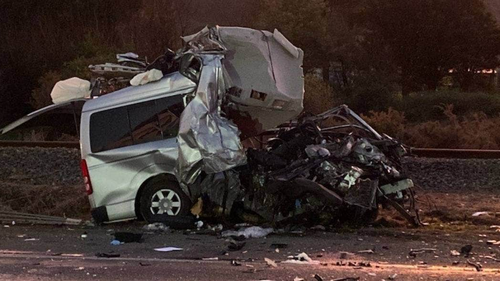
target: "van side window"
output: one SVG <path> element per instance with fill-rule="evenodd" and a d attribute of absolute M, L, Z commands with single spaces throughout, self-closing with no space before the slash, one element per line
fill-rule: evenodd
<path fill-rule="evenodd" d="M 90 118 L 90 133 L 91 149 L 94 153 L 121 147 L 176 137 L 178 133 L 180 116 L 184 109 L 183 96 L 181 95 L 174 96 L 135 104 L 113 109 L 103 111 L 92 114 Z"/>
<path fill-rule="evenodd" d="M 158 115 L 159 121 L 159 127 L 162 132 L 164 138 L 176 137 L 178 133 L 179 128 L 180 116 L 184 109 L 184 105 L 183 100 L 181 96 L 176 96 L 175 98 L 169 99 L 163 99 L 157 100 L 157 105 L 159 109 Z"/>
<path fill-rule="evenodd" d="M 156 107 L 154 101 L 150 101 L 130 106 L 128 108 L 132 138 L 135 145 L 136 144 L 143 143 L 153 141 L 162 140 L 162 133 L 159 127 Z"/>
<path fill-rule="evenodd" d="M 121 107 L 99 112 L 91 115 L 90 124 L 90 130 L 91 148 L 93 152 L 103 151 L 126 146 L 134 144 L 130 135 L 128 115 L 126 107 Z"/>

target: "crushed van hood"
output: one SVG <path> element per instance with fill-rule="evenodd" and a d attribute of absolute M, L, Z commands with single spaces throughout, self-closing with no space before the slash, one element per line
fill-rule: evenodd
<path fill-rule="evenodd" d="M 297 116 L 303 109 L 304 86 L 302 64 L 304 51 L 292 45 L 279 31 L 270 32 L 237 27 L 214 27 L 204 29 L 197 33 L 183 38 L 187 46 L 182 51 L 181 56 L 193 54 L 202 61 L 201 73 L 197 76 L 198 87 L 192 100 L 181 115 L 180 128 L 178 139 L 179 155 L 176 174 L 180 182 L 187 184 L 192 183 L 201 172 L 214 173 L 222 172 L 246 163 L 246 157 L 240 138 L 252 136 L 283 123 Z"/>

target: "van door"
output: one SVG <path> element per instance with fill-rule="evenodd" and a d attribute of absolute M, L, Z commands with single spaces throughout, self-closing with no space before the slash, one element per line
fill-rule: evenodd
<path fill-rule="evenodd" d="M 135 217 L 135 200 L 137 192 L 142 183 L 150 177 L 158 173 L 172 173 L 176 163 L 177 153 L 177 136 L 179 128 L 180 115 L 184 109 L 183 94 L 162 98 L 109 109 L 92 113 L 90 117 L 89 128 L 90 153 L 85 157 L 88 167 L 93 190 L 91 195 L 92 207 L 106 206 L 110 220 L 126 219 Z"/>
<path fill-rule="evenodd" d="M 71 138 L 75 140 L 79 140 L 79 133 L 80 119 L 83 105 L 88 99 L 80 98 L 57 104 L 53 104 L 35 111 L 11 123 L 0 130 L 0 139 L 21 140 L 33 140 L 35 134 L 39 135 L 39 139 L 35 140 L 53 141 L 60 140 L 60 138 Z"/>

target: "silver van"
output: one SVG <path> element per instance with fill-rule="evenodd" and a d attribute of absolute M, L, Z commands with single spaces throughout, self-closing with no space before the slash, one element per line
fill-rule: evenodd
<path fill-rule="evenodd" d="M 177 54 L 176 60 L 157 67 L 167 73 L 177 64 L 173 71 L 158 81 L 135 87 L 130 87 L 86 102 L 82 110 L 81 135 L 82 169 L 94 219 L 98 221 L 116 221 L 140 217 L 150 222 L 155 215 L 180 216 L 189 214 L 192 204 L 201 195 L 200 178 L 201 173 L 215 175 L 246 164 L 246 155 L 240 138 L 247 128 L 269 129 L 294 117 L 302 111 L 303 92 L 302 51 L 294 46 L 278 31 L 271 32 L 235 27 L 204 28 L 198 33 L 183 38 L 186 47 Z"/>
<path fill-rule="evenodd" d="M 180 188 L 174 177 L 175 160 L 177 156 L 177 136 L 179 128 L 180 116 L 187 104 L 187 96 L 195 91 L 196 84 L 178 72 L 166 76 L 162 80 L 138 87 L 129 87 L 86 102 L 83 108 L 81 118 L 81 168 L 84 176 L 85 186 L 91 204 L 93 218 L 97 221 L 115 221 L 134 218 L 139 216 L 148 220 L 151 214 L 186 215 L 191 207 L 189 198 Z"/>

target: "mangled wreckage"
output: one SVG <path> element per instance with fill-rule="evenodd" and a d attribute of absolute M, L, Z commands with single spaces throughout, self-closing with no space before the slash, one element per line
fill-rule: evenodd
<path fill-rule="evenodd" d="M 228 216 L 236 220 L 278 223 L 303 216 L 320 220 L 340 219 L 373 221 L 380 205 L 391 205 L 413 224 L 418 225 L 419 221 L 415 206 L 412 181 L 405 176 L 400 161 L 407 151 L 404 146 L 388 136 L 379 134 L 345 104 L 315 116 L 302 115 L 304 87 L 302 65 L 303 51 L 291 44 L 279 31 L 270 32 L 236 27 L 213 27 L 183 38 L 186 46 L 176 53 L 170 51 L 150 64 L 131 56 L 117 57 L 133 66 L 121 71 L 136 75 L 130 82 L 133 86 L 87 101 L 83 107 L 80 129 L 82 168 L 94 218 L 98 221 L 113 221 L 141 217 L 149 221 L 162 221 L 194 214 L 202 216 Z M 90 66 L 95 73 L 114 65 Z M 98 86 L 94 85 L 88 95 L 94 95 Z"/>

